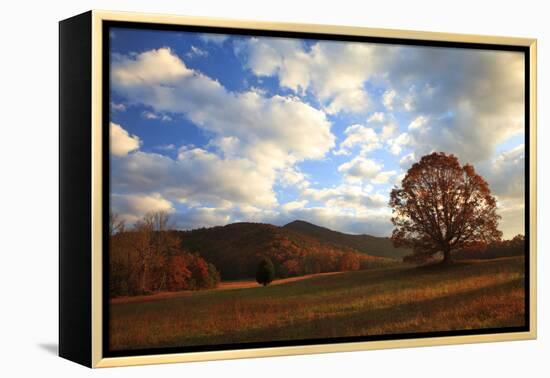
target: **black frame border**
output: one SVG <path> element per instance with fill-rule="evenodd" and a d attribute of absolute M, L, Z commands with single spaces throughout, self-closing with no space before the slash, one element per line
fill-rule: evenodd
<path fill-rule="evenodd" d="M 531 62 L 530 47 L 526 46 L 464 42 L 438 41 L 419 39 L 346 35 L 323 33 L 281 31 L 225 27 L 161 24 L 157 23 L 103 20 L 102 25 L 102 147 L 102 209 L 103 213 L 102 268 L 102 357 L 106 358 L 214 351 L 299 346 L 393 340 L 401 340 L 458 336 L 497 334 L 520 332 L 527 332 L 531 331 L 530 316 L 530 254 L 531 250 L 530 235 L 530 176 L 530 158 L 531 136 L 530 132 L 531 80 L 530 66 Z M 524 112 L 525 134 L 525 202 L 524 216 L 525 234 L 525 325 L 518 327 L 490 328 L 478 329 L 361 336 L 256 342 L 208 345 L 150 348 L 110 351 L 109 346 L 109 243 L 107 230 L 110 205 L 110 147 L 109 132 L 110 110 L 110 45 L 109 30 L 114 27 L 141 30 L 208 33 L 248 36 L 273 37 L 372 43 L 432 47 L 521 52 L 524 56 L 525 82 Z"/>

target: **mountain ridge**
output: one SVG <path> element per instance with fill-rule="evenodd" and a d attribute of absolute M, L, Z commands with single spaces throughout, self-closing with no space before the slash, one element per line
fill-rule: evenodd
<path fill-rule="evenodd" d="M 330 243 L 302 232 L 297 231 L 285 226 L 281 227 L 265 223 L 237 222 L 226 225 L 183 231 L 175 231 L 182 241 L 182 245 L 186 250 L 197 253 L 220 269 L 223 279 L 237 279 L 253 277 L 259 260 L 263 257 L 269 257 L 275 265 L 279 278 L 322 272 L 375 268 L 397 263 L 394 259 L 378 256 L 370 255 L 346 245 Z"/>
<path fill-rule="evenodd" d="M 295 220 L 282 227 L 314 237 L 322 241 L 333 244 L 337 246 L 352 248 L 360 252 L 374 256 L 398 259 L 401 259 L 410 253 L 409 249 L 403 248 L 395 248 L 390 238 L 386 237 L 381 237 L 365 234 L 349 234 L 333 230 L 302 220 Z"/>

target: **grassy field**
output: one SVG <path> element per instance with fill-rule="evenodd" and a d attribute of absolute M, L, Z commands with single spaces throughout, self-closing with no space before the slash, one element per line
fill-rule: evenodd
<path fill-rule="evenodd" d="M 468 261 L 449 266 L 411 267 L 407 266 L 320 276 L 266 287 L 255 287 L 189 292 L 138 300 L 113 302 L 110 306 L 110 348 L 114 350 L 211 344 L 383 334 L 519 326 L 524 325 L 524 259 L 515 257 L 483 261 Z"/>

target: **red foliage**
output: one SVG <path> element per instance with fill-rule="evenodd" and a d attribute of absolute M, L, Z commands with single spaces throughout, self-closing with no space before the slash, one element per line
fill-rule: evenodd
<path fill-rule="evenodd" d="M 188 268 L 186 260 L 183 256 L 174 256 L 169 259 L 168 268 L 167 290 L 172 291 L 176 291 L 189 289 L 189 282 L 192 276 L 191 272 Z"/>
<path fill-rule="evenodd" d="M 206 261 L 197 255 L 192 254 L 194 255 L 190 255 L 190 268 L 192 275 L 194 281 L 197 288 L 202 287 L 208 287 L 208 282 L 209 274 L 208 265 Z"/>
<path fill-rule="evenodd" d="M 360 268 L 360 261 L 359 256 L 355 253 L 348 252 L 344 254 L 341 257 L 339 265 L 339 270 L 342 271 L 350 271 L 359 270 Z"/>

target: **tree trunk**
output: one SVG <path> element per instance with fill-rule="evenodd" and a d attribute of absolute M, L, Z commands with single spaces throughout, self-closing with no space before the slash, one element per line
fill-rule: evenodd
<path fill-rule="evenodd" d="M 147 263 L 144 262 L 143 264 L 142 271 L 142 282 L 141 287 L 142 285 L 142 291 L 144 294 L 147 293 L 147 279 L 148 267 Z"/>
<path fill-rule="evenodd" d="M 443 256 L 444 254 L 443 260 L 443 264 L 451 264 L 452 262 L 451 249 L 449 248 L 445 248 L 443 251 Z"/>

